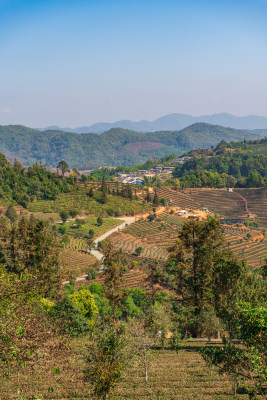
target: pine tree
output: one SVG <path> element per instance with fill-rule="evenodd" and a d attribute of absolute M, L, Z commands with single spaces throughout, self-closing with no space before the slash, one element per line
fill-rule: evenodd
<path fill-rule="evenodd" d="M 159 200 L 157 193 L 157 191 L 155 191 L 153 202 L 153 205 L 156 207 L 158 207 L 160 203 Z"/>

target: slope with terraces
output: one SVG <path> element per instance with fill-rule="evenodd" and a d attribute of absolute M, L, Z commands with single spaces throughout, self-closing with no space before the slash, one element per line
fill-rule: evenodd
<path fill-rule="evenodd" d="M 170 211 L 166 211 L 158 215 L 155 221 L 140 220 L 130 225 L 122 232 L 111 235 L 111 239 L 116 249 L 129 255 L 134 253 L 135 249 L 140 246 L 143 248 L 142 252 L 142 256 L 160 260 L 164 262 L 168 257 L 168 247 L 175 243 L 180 229 L 185 219 Z M 262 266 L 264 258 L 267 256 L 267 249 L 265 236 L 262 229 L 254 229 L 243 226 L 228 226 L 223 226 L 225 236 L 226 246 L 233 250 L 234 254 L 240 258 L 246 260 L 253 269 Z"/>
<path fill-rule="evenodd" d="M 235 189 L 236 192 L 244 198 L 246 199 L 247 203 L 248 210 L 253 214 L 261 226 L 267 227 L 267 189 L 265 188 L 251 188 L 245 189 L 241 188 L 239 189 Z"/>

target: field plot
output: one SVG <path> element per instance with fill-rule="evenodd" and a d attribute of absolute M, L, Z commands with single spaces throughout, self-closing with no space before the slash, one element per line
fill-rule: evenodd
<path fill-rule="evenodd" d="M 157 216 L 156 220 L 152 222 L 145 220 L 140 220 L 130 225 L 120 233 L 114 234 L 110 237 L 113 242 L 116 249 L 128 254 L 132 254 L 140 245 L 143 249 L 141 256 L 166 261 L 169 255 L 167 248 L 173 244 L 177 238 L 179 230 L 186 219 L 177 216 L 174 212 L 172 215 L 169 211 L 165 211 Z M 263 263 L 264 258 L 267 257 L 267 242 L 263 232 L 261 230 L 251 229 L 244 227 L 228 226 L 224 226 L 225 237 L 226 241 L 226 246 L 233 250 L 234 254 L 240 258 L 245 260 L 254 268 L 260 267 Z"/>
<path fill-rule="evenodd" d="M 40 200 L 32 202 L 29 206 L 29 211 L 36 212 L 40 211 L 49 213 L 54 212 L 58 212 L 72 210 L 77 210 L 80 212 L 84 212 L 88 214 L 92 214 L 97 216 L 102 215 L 107 215 L 111 213 L 117 216 L 124 215 L 133 215 L 136 213 L 140 213 L 151 208 L 151 206 L 144 204 L 135 200 L 131 200 L 118 196 L 110 195 L 112 194 L 107 195 L 107 204 L 102 204 L 100 200 L 101 192 L 96 193 L 97 199 L 91 198 L 88 194 L 89 187 L 81 187 L 72 193 L 60 194 L 56 200 Z"/>
<path fill-rule="evenodd" d="M 256 218 L 256 219 L 261 226 L 267 227 L 267 189 L 263 188 L 257 188 L 253 189 L 235 189 L 235 191 L 246 199 L 247 203 L 248 210 L 253 214 L 255 214 Z"/>
<path fill-rule="evenodd" d="M 71 250 L 69 247 L 61 251 L 60 255 L 62 262 L 62 279 L 69 279 L 71 275 L 73 277 L 77 277 L 82 275 L 86 273 L 89 266 L 94 264 L 97 260 L 93 255 L 85 253 L 75 250 Z"/>
<path fill-rule="evenodd" d="M 167 187 L 162 187 L 164 188 L 157 188 L 158 197 L 161 198 L 165 198 L 168 202 L 169 205 L 186 209 L 200 209 L 201 207 L 201 200 L 200 202 L 191 198 L 192 197 L 182 191 L 174 190 Z"/>
<path fill-rule="evenodd" d="M 226 242 L 229 247 L 234 253 L 238 258 L 246 260 L 253 268 L 261 267 L 265 258 L 267 257 L 267 241 L 264 235 L 261 231 L 245 228 L 236 227 L 224 226 L 224 229 Z M 248 239 L 248 235 L 252 235 Z"/>
<path fill-rule="evenodd" d="M 123 223 L 123 220 L 112 218 L 102 218 L 102 223 L 100 226 L 97 222 L 97 217 L 89 217 L 81 220 L 81 225 L 77 225 L 76 221 L 69 222 L 64 225 L 66 229 L 66 234 L 73 238 L 88 239 L 89 230 L 94 230 L 94 237 L 100 236 L 109 230 Z"/>
<path fill-rule="evenodd" d="M 129 364 L 121 381 L 116 389 L 114 399 L 119 400 L 219 400 L 233 400 L 233 382 L 225 376 L 219 375 L 216 369 L 208 367 L 199 353 L 199 348 L 206 345 L 202 343 L 188 343 L 177 353 L 169 348 L 152 350 L 149 355 L 150 363 L 148 371 L 148 383 L 145 382 L 143 366 L 134 362 Z M 37 395 L 42 399 L 73 400 L 83 400 L 91 398 L 89 385 L 84 381 L 82 372 L 84 365 L 83 357 L 88 337 L 78 340 L 73 340 L 68 343 L 68 348 L 62 344 L 57 344 L 55 338 L 54 343 L 50 343 L 49 351 L 42 351 L 40 355 L 41 362 L 32 367 L 29 361 L 25 367 L 21 369 L 19 374 L 12 374 L 8 377 L 2 377 L 0 382 L 1 390 L 1 400 L 18 400 L 18 388 L 20 392 L 20 398 L 30 399 Z M 235 400 L 248 400 L 248 394 L 237 394 Z M 60 372 L 57 376 L 50 371 L 56 366 Z M 259 396 L 259 400 L 263 400 L 263 397 Z M 52 351 L 54 346 L 56 351 Z M 48 389 L 53 387 L 53 391 Z"/>

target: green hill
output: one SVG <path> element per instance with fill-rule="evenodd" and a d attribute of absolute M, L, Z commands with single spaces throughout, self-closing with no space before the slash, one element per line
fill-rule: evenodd
<path fill-rule="evenodd" d="M 180 180 L 182 187 L 231 187 L 235 186 L 240 187 L 259 187 L 266 186 L 267 180 L 267 137 L 257 140 L 233 142 L 227 143 L 223 141 L 213 150 L 195 150 L 188 153 L 191 158 L 184 163 L 177 165 L 172 175 Z"/>
<path fill-rule="evenodd" d="M 40 131 L 18 125 L 0 126 L 0 151 L 10 160 L 16 158 L 25 165 L 31 165 L 35 162 L 41 162 L 50 167 L 55 167 L 60 160 L 64 159 L 70 166 L 82 169 L 95 168 L 102 165 L 130 165 L 141 163 L 154 156 L 159 158 L 171 153 L 178 155 L 190 150 L 200 147 L 208 148 L 212 145 L 216 145 L 222 140 L 229 141 L 247 139 L 255 139 L 261 136 L 248 131 L 238 130 L 202 123 L 198 123 L 179 131 L 164 131 L 149 133 L 141 133 L 118 128 L 114 128 L 102 134 L 80 134 L 58 131 Z"/>

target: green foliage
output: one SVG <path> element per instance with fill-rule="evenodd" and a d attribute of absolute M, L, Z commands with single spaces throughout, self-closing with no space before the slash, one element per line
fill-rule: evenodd
<path fill-rule="evenodd" d="M 171 330 L 172 322 L 171 323 L 171 318 L 165 306 L 164 305 L 157 302 L 154 303 L 154 304 L 150 306 L 147 312 L 146 317 L 146 324 L 147 328 L 151 333 L 153 337 L 155 342 L 156 342 L 157 337 L 160 337 L 162 345 L 164 345 L 165 341 L 165 336 L 167 332 Z"/>
<path fill-rule="evenodd" d="M 96 278 L 97 275 L 96 270 L 94 267 L 95 266 L 89 266 L 86 271 L 87 275 L 88 275 L 87 278 L 88 280 L 92 280 Z"/>
<path fill-rule="evenodd" d="M 68 218 L 69 216 L 69 212 L 65 211 L 61 211 L 60 213 L 60 217 L 63 223 L 64 224 Z"/>
<path fill-rule="evenodd" d="M 141 256 L 140 255 L 143 250 L 144 249 L 140 246 L 135 249 L 135 253 L 137 256 Z"/>
<path fill-rule="evenodd" d="M 29 202 L 35 199 L 52 200 L 56 199 L 59 193 L 69 192 L 71 189 L 69 178 L 64 179 L 60 176 L 47 170 L 42 166 L 38 164 L 34 164 L 26 170 L 22 165 L 18 167 L 19 163 L 15 161 L 13 167 L 1 153 L 0 156 L 0 187 L 1 185 L 0 194 L 0 199 L 9 203 L 16 203 L 28 208 Z"/>
<path fill-rule="evenodd" d="M 119 128 L 114 128 L 100 135 L 90 133 L 81 135 L 73 133 L 56 131 L 51 130 L 42 132 L 21 126 L 0 126 L 1 150 L 25 159 L 27 165 L 45 161 L 46 165 L 55 167 L 62 158 L 71 166 L 80 169 L 90 169 L 105 165 L 130 165 L 146 162 L 148 158 L 156 157 L 161 158 L 171 153 L 180 154 L 193 149 L 201 147 L 210 148 L 211 144 L 216 145 L 223 139 L 229 141 L 256 138 L 254 133 L 201 123 L 195 124 L 180 131 L 166 132 L 151 132 L 145 134 Z M 152 143 L 151 148 L 144 149 L 143 142 Z M 153 160 L 146 164 L 153 166 Z M 160 144 L 155 148 L 155 143 Z"/>
<path fill-rule="evenodd" d="M 93 229 L 89 229 L 88 235 L 89 239 L 93 239 L 94 235 L 94 230 Z"/>
<path fill-rule="evenodd" d="M 254 141 L 219 144 L 212 155 L 209 151 L 204 151 L 200 154 L 196 151 L 191 158 L 182 164 L 178 164 L 173 173 L 174 177 L 179 178 L 181 188 L 192 187 L 213 187 L 217 188 L 228 187 L 259 187 L 266 186 L 267 171 L 265 167 L 267 162 L 267 138 Z M 229 147 L 233 151 L 226 151 Z"/>
<path fill-rule="evenodd" d="M 68 296 L 74 302 L 89 321 L 89 326 L 93 326 L 97 313 L 98 315 L 98 310 L 94 300 L 94 297 L 89 290 L 83 289 L 82 289 Z"/>
<path fill-rule="evenodd" d="M 97 225 L 100 226 L 103 224 L 103 219 L 100 217 L 98 217 L 97 220 Z"/>
<path fill-rule="evenodd" d="M 8 219 L 12 222 L 16 222 L 14 221 L 18 218 L 17 215 L 16 211 L 13 205 L 10 205 L 7 209 L 5 214 L 7 218 L 10 218 Z"/>
<path fill-rule="evenodd" d="M 59 302 L 50 310 L 50 316 L 60 323 L 61 331 L 71 336 L 75 337 L 87 333 L 90 329 L 89 322 L 80 309 L 67 295 L 63 300 Z"/>
<path fill-rule="evenodd" d="M 258 394 L 262 394 L 262 386 L 267 379 L 267 358 L 266 354 L 267 340 L 267 312 L 265 307 L 253 307 L 249 304 L 244 304 L 239 308 L 236 320 L 236 325 L 239 335 L 241 341 L 241 345 L 237 345 L 230 341 L 224 340 L 223 348 L 212 348 L 204 349 L 202 353 L 206 361 L 214 365 L 218 366 L 221 373 L 227 373 L 236 379 L 241 379 L 247 381 L 247 390 L 250 399 L 256 399 Z"/>
<path fill-rule="evenodd" d="M 105 325 L 94 331 L 90 343 L 87 347 L 87 352 L 86 361 L 87 367 L 84 372 L 86 380 L 90 382 L 94 395 L 100 399 L 109 399 L 113 398 L 114 390 L 117 383 L 121 378 L 123 372 L 126 366 L 127 360 L 127 338 L 122 327 L 115 330 L 112 326 Z"/>
<path fill-rule="evenodd" d="M 69 215 L 71 218 L 75 218 L 78 214 L 80 212 L 76 211 L 78 210 L 72 209 L 70 210 L 69 211 Z"/>
<path fill-rule="evenodd" d="M 104 290 L 101 284 L 97 283 L 98 282 L 93 282 L 90 286 L 90 288 L 89 289 L 92 294 L 99 294 L 97 295 L 101 296 Z"/>
<path fill-rule="evenodd" d="M 57 239 L 50 229 L 48 224 L 43 221 L 32 218 L 31 219 L 21 218 L 18 223 L 6 228 L 2 231 L 0 229 L 0 237 L 2 248 L 2 253 L 5 260 L 4 265 L 7 271 L 12 272 L 20 276 L 25 276 L 25 278 L 32 282 L 32 285 L 40 294 L 47 295 L 59 285 L 60 279 L 60 261 L 59 257 L 60 245 Z"/>

